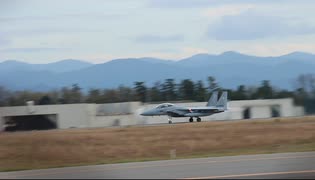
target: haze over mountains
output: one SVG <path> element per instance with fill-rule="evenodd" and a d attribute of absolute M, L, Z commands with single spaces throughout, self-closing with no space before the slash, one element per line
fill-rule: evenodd
<path fill-rule="evenodd" d="M 315 55 L 301 52 L 294 52 L 286 55 L 275 57 L 261 57 L 246 55 L 231 51 L 227 51 L 219 55 L 203 54 L 197 54 L 191 57 L 176 61 L 151 58 L 139 58 L 117 59 L 101 64 L 93 64 L 79 60 L 63 60 L 58 62 L 46 64 L 30 64 L 14 60 L 10 60 L 0 63 L 0 85 L 13 90 L 21 90 L 26 89 L 31 90 L 44 91 L 71 85 L 76 83 L 85 90 L 92 88 L 117 88 L 119 85 L 132 86 L 135 81 L 144 81 L 148 86 L 152 86 L 155 82 L 159 81 L 163 82 L 166 78 L 172 78 L 179 82 L 184 79 L 201 80 L 206 82 L 207 76 L 214 76 L 221 87 L 234 89 L 239 85 L 258 85 L 263 80 L 270 80 L 272 85 L 285 89 L 293 89 L 295 80 L 299 74 L 315 73 Z"/>

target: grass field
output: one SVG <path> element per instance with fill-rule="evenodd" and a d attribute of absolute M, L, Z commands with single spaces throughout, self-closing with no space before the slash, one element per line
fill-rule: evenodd
<path fill-rule="evenodd" d="M 315 116 L 308 116 L 299 118 L 280 118 L 265 120 L 216 121 L 212 122 L 190 123 L 159 126 L 112 128 L 75 129 L 63 130 L 35 131 L 28 132 L 0 133 L 0 171 L 6 171 L 81 165 L 125 162 L 166 159 L 170 159 L 170 150 L 176 150 L 176 158 L 202 157 L 232 155 L 265 153 L 284 152 L 315 151 Z"/>

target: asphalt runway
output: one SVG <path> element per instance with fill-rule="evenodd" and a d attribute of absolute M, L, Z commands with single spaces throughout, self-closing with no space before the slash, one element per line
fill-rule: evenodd
<path fill-rule="evenodd" d="M 110 164 L 104 165 L 86 166 L 59 168 L 9 172 L 0 172 L 0 178 L 28 179 L 47 178 L 73 178 L 77 179 L 94 178 L 105 178 L 116 179 L 114 178 L 126 179 L 130 178 L 137 179 L 157 178 L 160 179 L 164 178 L 171 179 L 209 179 L 213 178 L 218 179 L 222 178 L 227 179 L 229 178 L 234 179 L 257 178 L 261 179 L 292 178 L 315 179 L 315 152 L 303 152 L 299 153 L 284 153 L 270 154 L 252 155 L 232 156 L 208 158 L 201 158 L 189 159 L 156 161 L 132 163 Z"/>

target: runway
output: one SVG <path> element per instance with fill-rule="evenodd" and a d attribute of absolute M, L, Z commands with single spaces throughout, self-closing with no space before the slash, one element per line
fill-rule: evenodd
<path fill-rule="evenodd" d="M 315 179 L 315 152 L 303 152 L 299 153 L 285 153 L 269 154 L 251 155 L 233 156 L 206 158 L 185 159 L 177 160 L 169 160 L 131 163 L 110 164 L 104 165 L 86 166 L 59 168 L 9 172 L 0 172 L 0 179 L 7 178 L 24 178 L 30 179 L 45 178 L 74 178 L 78 179 L 93 178 L 108 178 L 112 179 L 116 178 L 125 179 L 129 178 L 136 179 L 143 179 L 152 178 L 160 179 L 164 178 L 171 179 L 219 179 L 221 178 L 226 179 L 230 178 L 234 179 L 255 178 L 265 179 L 270 178 L 305 178 Z"/>

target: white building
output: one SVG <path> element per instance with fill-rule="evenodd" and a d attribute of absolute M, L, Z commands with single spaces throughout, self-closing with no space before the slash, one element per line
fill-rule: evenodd
<path fill-rule="evenodd" d="M 26 106 L 0 107 L 0 130 L 8 130 L 18 127 L 21 129 L 52 129 L 57 128 L 61 129 L 74 128 L 99 127 L 120 126 L 143 124 L 167 123 L 167 117 L 163 116 L 153 117 L 146 117 L 138 115 L 143 111 L 156 106 L 156 104 L 147 104 L 143 105 L 139 102 L 125 102 L 123 103 L 99 104 L 76 104 L 54 105 L 34 105 L 30 103 Z M 221 120 L 229 120 L 259 118 L 267 118 L 281 116 L 281 117 L 298 116 L 304 115 L 304 107 L 294 106 L 293 101 L 290 97 L 285 99 L 253 100 L 231 101 L 228 102 L 228 111 L 221 113 L 205 117 L 202 117 L 202 121 Z M 204 106 L 207 102 L 193 102 L 189 103 L 177 103 L 177 105 L 184 106 Z M 188 118 L 173 118 L 173 122 L 188 122 Z"/>

